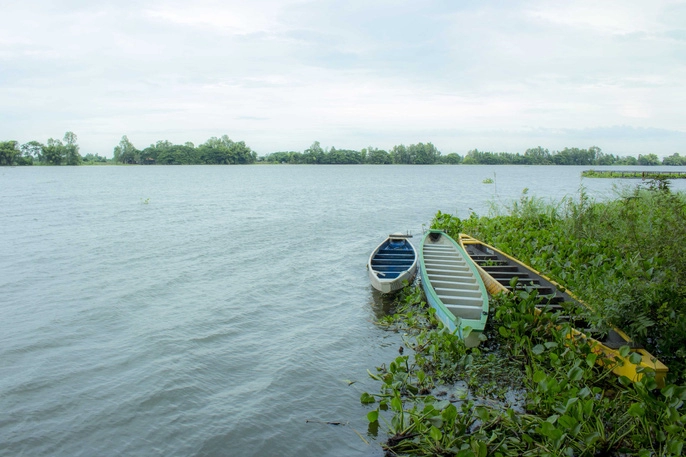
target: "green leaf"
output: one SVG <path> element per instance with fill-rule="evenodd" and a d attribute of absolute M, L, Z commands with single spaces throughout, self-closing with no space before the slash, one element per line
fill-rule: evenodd
<path fill-rule="evenodd" d="M 477 457 L 487 457 L 488 455 L 488 449 L 487 445 L 483 441 L 479 441 L 478 444 L 478 450 Z"/>
<path fill-rule="evenodd" d="M 682 455 L 683 447 L 684 446 L 684 442 L 679 440 L 671 440 L 668 444 L 667 448 L 669 453 L 673 455 Z"/>
<path fill-rule="evenodd" d="M 442 427 L 444 422 L 443 421 L 441 417 L 442 416 L 434 416 L 428 418 L 429 423 L 436 427 Z"/>
<path fill-rule="evenodd" d="M 641 362 L 642 361 L 642 357 L 640 353 L 634 352 L 629 356 L 629 361 L 633 364 L 635 365 L 639 365 Z"/>
<path fill-rule="evenodd" d="M 397 412 L 401 412 L 403 408 L 402 406 L 402 402 L 399 397 L 395 396 L 391 401 L 391 406 L 392 410 Z"/>
<path fill-rule="evenodd" d="M 379 412 L 378 410 L 374 410 L 367 413 L 367 418 L 370 423 L 373 423 L 378 421 Z"/>
<path fill-rule="evenodd" d="M 581 389 L 578 394 L 580 398 L 584 399 L 590 396 L 591 394 L 591 390 L 587 387 L 585 387 Z"/>
<path fill-rule="evenodd" d="M 584 438 L 584 443 L 585 443 L 587 447 L 591 447 L 600 439 L 600 435 L 599 432 L 592 432 Z"/>
<path fill-rule="evenodd" d="M 627 386 L 631 384 L 631 379 L 630 379 L 626 376 L 623 375 L 619 377 L 618 380 L 623 386 Z"/>
<path fill-rule="evenodd" d="M 621 346 L 618 351 L 621 357 L 627 357 L 630 351 L 630 347 L 625 345 L 626 346 Z"/>
<path fill-rule="evenodd" d="M 583 375 L 583 370 L 578 367 L 574 367 L 569 370 L 567 374 L 568 378 L 572 381 L 578 381 L 582 379 Z"/>
<path fill-rule="evenodd" d="M 628 410 L 628 414 L 635 417 L 643 417 L 645 414 L 645 409 L 642 403 L 633 403 Z"/>
<path fill-rule="evenodd" d="M 429 436 L 435 441 L 440 441 L 443 435 L 441 431 L 436 427 L 432 425 L 429 431 Z"/>
<path fill-rule="evenodd" d="M 541 354 L 545 351 L 545 347 L 543 345 L 539 344 L 538 344 L 532 348 L 532 352 L 536 355 L 540 355 Z"/>
<path fill-rule="evenodd" d="M 375 400 L 374 396 L 366 392 L 362 392 L 360 399 L 361 404 L 370 404 L 375 403 L 376 400 Z"/>
<path fill-rule="evenodd" d="M 675 386 L 674 385 L 670 385 L 660 390 L 662 394 L 665 398 L 669 399 L 670 398 L 674 395 L 675 390 Z"/>
<path fill-rule="evenodd" d="M 563 427 L 569 429 L 574 428 L 577 424 L 577 420 L 572 417 L 568 415 L 562 415 L 558 420 L 558 424 Z"/>
<path fill-rule="evenodd" d="M 546 379 L 547 376 L 546 376 L 545 372 L 541 371 L 536 371 L 533 375 L 532 380 L 536 383 L 538 383 Z"/>
<path fill-rule="evenodd" d="M 595 364 L 598 356 L 594 353 L 589 353 L 586 358 L 586 362 L 589 367 L 593 367 Z"/>
<path fill-rule="evenodd" d="M 488 421 L 490 417 L 490 414 L 488 409 L 484 407 L 478 406 L 476 408 L 476 414 L 479 419 L 484 423 Z"/>
<path fill-rule="evenodd" d="M 452 404 L 451 404 L 445 408 L 441 413 L 443 420 L 449 423 L 451 423 L 456 419 L 458 412 L 457 413 L 457 408 Z"/>

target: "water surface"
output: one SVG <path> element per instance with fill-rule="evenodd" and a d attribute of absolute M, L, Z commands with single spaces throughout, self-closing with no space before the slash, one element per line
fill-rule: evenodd
<path fill-rule="evenodd" d="M 402 341 L 400 336 L 374 327 L 375 301 L 364 269 L 368 254 L 389 233 L 400 230 L 420 234 L 438 209 L 465 217 L 473 210 L 484 215 L 492 203 L 518 199 L 526 187 L 529 195 L 552 199 L 578 195 L 582 183 L 588 193 L 601 199 L 613 196 L 613 180 L 579 178 L 582 167 L 472 166 L 217 166 L 93 167 L 0 167 L 0 454 L 16 456 L 222 455 L 339 456 L 343 455 L 380 456 L 380 448 L 367 433 L 366 408 L 358 402 L 361 391 L 378 389 L 365 371 L 392 359 Z M 325 425 L 326 421 L 345 422 L 344 426 Z"/>

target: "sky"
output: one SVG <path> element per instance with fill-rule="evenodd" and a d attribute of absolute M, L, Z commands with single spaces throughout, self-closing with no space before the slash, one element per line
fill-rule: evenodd
<path fill-rule="evenodd" d="M 686 1 L 641 0 L 509 1 L 410 0 L 253 0 L 189 1 L 167 0 L 0 0 L 0 141 L 45 141 L 75 132 L 82 155 L 89 153 L 110 157 L 124 134 L 140 150 L 160 140 L 198 145 L 215 136 L 228 135 L 233 141 L 243 141 L 261 156 L 275 151 L 302 151 L 318 140 L 322 147 L 359 150 L 369 146 L 388 150 L 398 144 L 432 143 L 444 154 L 470 151 L 521 152 L 538 145 L 553 151 L 569 147 L 599 146 L 603 152 L 621 156 L 654 153 L 662 157 L 678 152 L 686 155 Z"/>

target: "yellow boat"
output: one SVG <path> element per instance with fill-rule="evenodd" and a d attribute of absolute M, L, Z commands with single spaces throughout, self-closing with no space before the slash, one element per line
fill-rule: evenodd
<path fill-rule="evenodd" d="M 515 276 L 518 280 L 517 287 L 532 287 L 547 299 L 537 309 L 561 310 L 569 307 L 569 303 L 574 307 L 583 306 L 590 309 L 587 305 L 554 281 L 528 266 L 501 251 L 466 234 L 460 234 L 459 243 L 474 262 L 489 293 L 493 295 L 511 290 L 510 283 Z M 639 368 L 654 370 L 657 387 L 664 387 L 668 367 L 658 360 L 647 351 L 634 342 L 621 330 L 613 328 L 601 339 L 596 339 L 576 329 L 572 329 L 574 338 L 579 338 L 589 342 L 592 349 L 598 356 L 598 363 L 602 363 L 602 359 L 617 360 L 612 370 L 616 375 L 625 376 L 634 381 L 638 380 L 644 375 Z M 633 352 L 642 356 L 639 364 L 630 363 L 629 358 Z M 628 346 L 630 350 L 626 357 L 619 353 L 622 346 Z"/>

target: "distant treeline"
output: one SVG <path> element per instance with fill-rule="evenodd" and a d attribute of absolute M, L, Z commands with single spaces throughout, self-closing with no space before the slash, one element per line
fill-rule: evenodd
<path fill-rule="evenodd" d="M 182 145 L 176 145 L 166 140 L 162 140 L 142 150 L 135 148 L 125 134 L 113 151 L 113 160 L 120 163 L 133 164 L 161 164 L 165 165 L 184 164 L 252 164 L 257 160 L 257 154 L 248 147 L 243 141 L 237 142 L 232 141 L 226 134 L 220 138 L 212 137 L 196 148 L 190 141 Z"/>
<path fill-rule="evenodd" d="M 431 164 L 444 163 L 457 164 L 462 161 L 462 157 L 455 153 L 443 156 L 432 143 L 419 143 L 408 146 L 402 145 L 395 146 L 389 151 L 378 149 L 373 147 L 365 148 L 360 151 L 344 149 L 337 149 L 333 147 L 326 150 L 321 147 L 319 142 L 315 141 L 311 146 L 302 153 L 293 151 L 272 153 L 260 158 L 260 162 L 287 164 Z"/>
<path fill-rule="evenodd" d="M 50 138 L 45 145 L 34 140 L 20 146 L 16 141 L 0 142 L 0 165 L 73 165 L 103 163 L 138 164 L 162 164 L 166 165 L 177 164 L 249 164 L 257 162 L 257 154 L 242 142 L 234 142 L 226 134 L 220 138 L 213 137 L 196 148 L 190 141 L 182 145 L 174 144 L 165 140 L 157 142 L 142 150 L 137 149 L 125 135 L 113 150 L 113 158 L 109 159 L 96 154 L 80 155 L 75 133 L 67 132 L 62 141 Z"/>
<path fill-rule="evenodd" d="M 194 164 L 248 164 L 257 163 L 290 164 L 469 164 L 504 165 L 686 165 L 686 158 L 676 153 L 661 160 L 654 154 L 622 157 L 603 153 L 599 147 L 593 146 L 587 149 L 565 148 L 560 151 L 550 151 L 541 147 L 527 149 L 524 153 L 487 152 L 472 149 L 464 157 L 454 152 L 444 155 L 431 143 L 394 146 L 390 151 L 369 147 L 359 151 L 332 147 L 324 149 L 317 140 L 307 149 L 302 152 L 293 151 L 272 153 L 259 157 L 243 141 L 235 142 L 225 135 L 220 138 L 213 137 L 197 147 L 192 143 L 174 144 L 166 140 L 161 140 L 141 150 L 135 147 L 125 134 L 113 151 L 113 158 L 109 159 L 96 154 L 80 155 L 76 133 L 66 132 L 63 140 L 49 139 L 46 144 L 34 141 L 20 145 L 15 141 L 0 142 L 0 165 L 69 165 L 109 163 L 151 165 Z"/>

